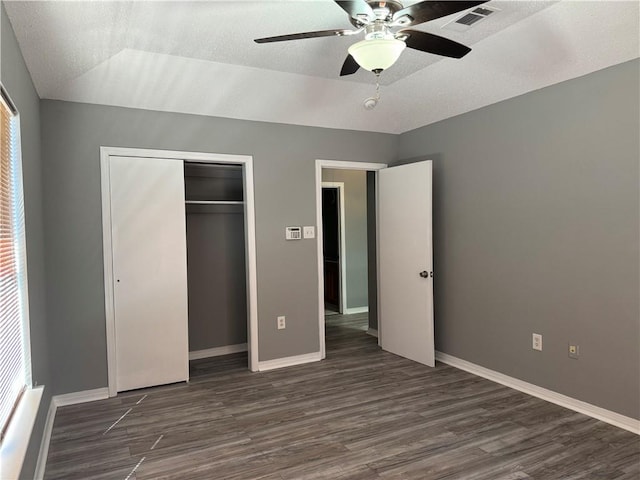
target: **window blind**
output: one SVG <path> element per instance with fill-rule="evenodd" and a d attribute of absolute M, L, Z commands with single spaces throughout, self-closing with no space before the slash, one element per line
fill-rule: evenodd
<path fill-rule="evenodd" d="M 30 382 L 30 375 L 26 294 L 26 270 L 23 196 L 18 121 L 16 112 L 4 90 L 0 89 L 1 96 L 0 105 L 0 438 L 3 437 L 13 412 L 22 393 Z"/>

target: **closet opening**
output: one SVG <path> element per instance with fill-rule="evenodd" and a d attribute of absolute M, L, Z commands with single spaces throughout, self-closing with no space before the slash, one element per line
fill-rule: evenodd
<path fill-rule="evenodd" d="M 243 165 L 208 163 L 184 161 L 187 262 L 188 327 L 189 360 L 194 360 L 242 352 L 246 352 L 248 335 L 247 326 L 247 291 Z"/>

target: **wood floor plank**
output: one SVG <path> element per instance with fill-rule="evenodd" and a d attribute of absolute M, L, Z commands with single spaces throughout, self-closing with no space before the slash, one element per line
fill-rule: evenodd
<path fill-rule="evenodd" d="M 455 479 L 474 480 L 587 479 L 628 480 L 640 478 L 640 436 L 442 364 L 430 368 L 380 350 L 375 338 L 366 334 L 367 314 L 333 315 L 326 319 L 327 357 L 325 361 L 256 374 L 248 371 L 246 352 L 191 362 L 191 382 L 126 392 L 107 400 L 59 408 L 55 419 L 46 470 L 45 479 L 111 479 L 148 480 L 153 479 L 298 480 Z"/>

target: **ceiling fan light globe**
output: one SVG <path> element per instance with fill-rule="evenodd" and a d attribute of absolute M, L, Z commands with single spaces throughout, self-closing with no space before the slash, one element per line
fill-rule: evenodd
<path fill-rule="evenodd" d="M 358 42 L 349 47 L 348 52 L 362 68 L 370 71 L 387 69 L 395 63 L 406 46 L 405 42 L 392 38 L 387 39 L 371 39 Z"/>

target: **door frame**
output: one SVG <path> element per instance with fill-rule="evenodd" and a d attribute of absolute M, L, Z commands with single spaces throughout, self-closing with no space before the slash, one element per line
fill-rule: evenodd
<path fill-rule="evenodd" d="M 387 163 L 376 163 L 317 159 L 315 163 L 316 205 L 316 223 L 317 234 L 316 238 L 318 266 L 318 308 L 319 342 L 321 359 L 326 359 L 325 325 L 324 310 L 324 276 L 322 234 L 322 168 L 372 171 L 376 172 L 387 167 Z M 376 263 L 378 263 L 377 252 L 376 253 Z M 378 325 L 378 333 L 380 330 L 380 325 Z M 376 204 L 377 202 L 377 193 L 376 195 Z"/>
<path fill-rule="evenodd" d="M 111 205 L 109 164 L 111 156 L 119 156 L 145 158 L 157 158 L 206 163 L 239 164 L 243 167 L 244 204 L 245 224 L 245 245 L 247 277 L 247 314 L 248 339 L 247 343 L 250 371 L 258 371 L 258 331 L 257 308 L 257 277 L 253 162 L 252 156 L 150 149 L 100 146 L 103 256 L 104 266 L 105 308 L 109 397 L 117 396 L 116 377 L 115 309 L 114 311 L 112 238 L 111 233 Z"/>
<path fill-rule="evenodd" d="M 322 181 L 321 189 L 328 188 L 334 188 L 338 190 L 338 202 L 339 218 L 338 222 L 339 238 L 339 259 L 340 287 L 339 313 L 343 313 L 347 310 L 347 306 L 346 263 L 346 247 L 345 224 L 344 182 L 326 182 Z M 323 234 L 322 227 L 319 232 Z"/>

